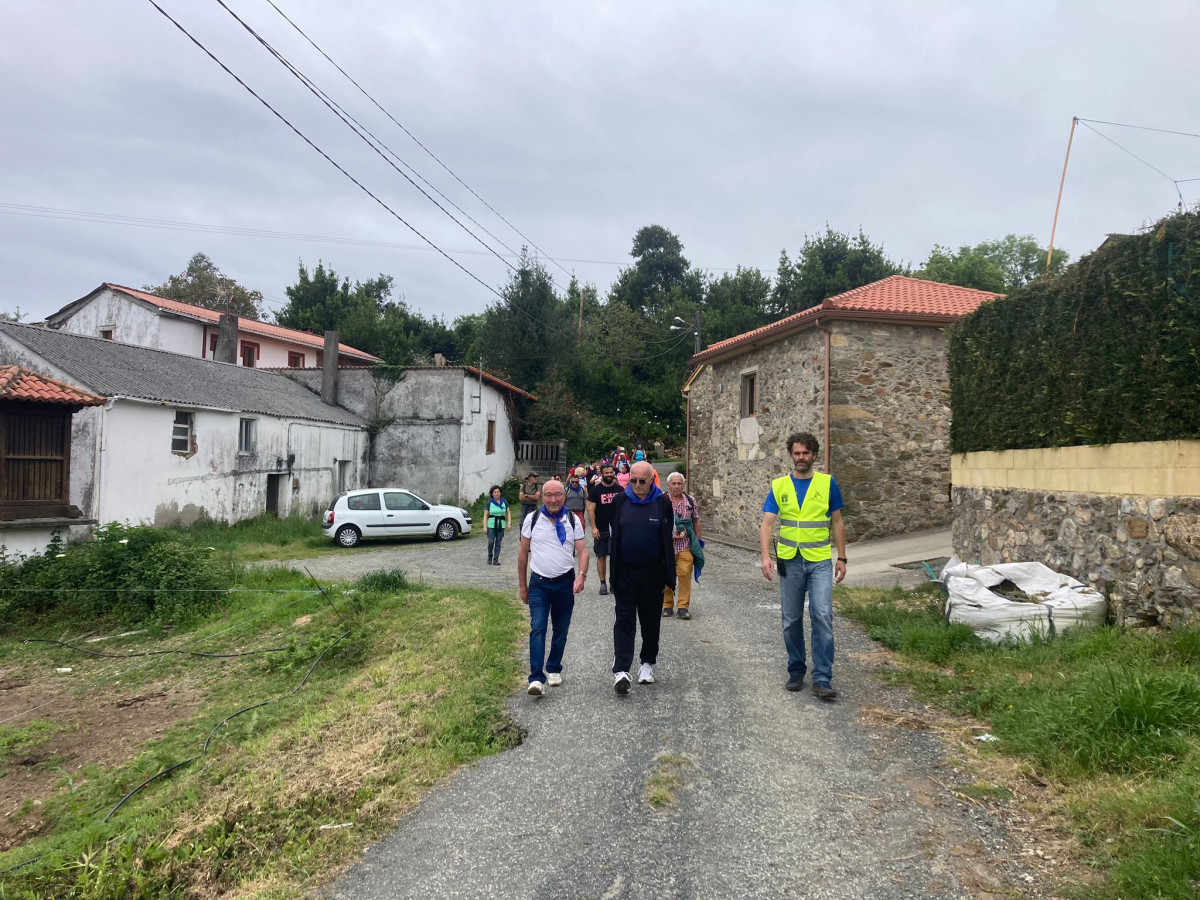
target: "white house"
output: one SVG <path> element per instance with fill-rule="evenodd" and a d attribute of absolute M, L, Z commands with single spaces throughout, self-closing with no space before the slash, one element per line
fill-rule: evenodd
<path fill-rule="evenodd" d="M 70 501 L 87 519 L 164 525 L 191 522 L 203 516 L 233 522 L 265 512 L 314 515 L 340 490 L 366 485 L 368 440 L 365 420 L 351 411 L 324 403 L 316 393 L 277 373 L 94 337 L 34 326 L 0 322 L 0 365 L 18 365 L 108 399 L 105 404 L 81 410 L 72 420 Z"/>
<path fill-rule="evenodd" d="M 74 334 L 92 336 L 209 359 L 215 359 L 221 314 L 216 311 L 110 283 L 104 283 L 88 294 L 47 317 L 46 324 L 52 328 Z M 237 359 L 246 367 L 319 367 L 322 362 L 324 340 L 322 336 L 251 319 L 238 317 Z M 382 362 L 379 358 L 344 344 L 339 344 L 339 366 L 373 365 Z"/>

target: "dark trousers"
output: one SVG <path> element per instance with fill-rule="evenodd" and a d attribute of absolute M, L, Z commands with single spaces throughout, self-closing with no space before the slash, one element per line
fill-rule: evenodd
<path fill-rule="evenodd" d="M 657 662 L 662 615 L 662 597 L 665 584 L 661 564 L 655 563 L 648 565 L 621 564 L 614 575 L 613 586 L 615 596 L 614 645 L 613 673 L 629 672 L 632 665 L 637 624 L 640 619 L 642 638 L 640 661 L 653 665 Z"/>

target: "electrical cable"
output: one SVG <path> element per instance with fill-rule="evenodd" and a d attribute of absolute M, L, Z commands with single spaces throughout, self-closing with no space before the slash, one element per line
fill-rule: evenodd
<path fill-rule="evenodd" d="M 1122 145 L 1107 135 L 1097 129 L 1084 120 L 1080 119 L 1079 121 L 1092 131 L 1109 142 L 1148 167 L 1172 183 L 1176 190 L 1178 195 L 1180 206 L 1184 204 L 1182 193 L 1179 188 L 1179 182 L 1175 179 L 1137 154 Z"/>
<path fill-rule="evenodd" d="M 1193 133 L 1132 124 L 1077 117 L 1079 122 L 1102 124 L 1132 129 L 1148 131 L 1187 137 L 1200 138 L 1200 133 Z"/>
<path fill-rule="evenodd" d="M 461 185 L 502 221 L 537 251 L 560 268 L 565 274 L 573 275 L 554 258 L 547 254 L 464 181 L 458 175 L 401 123 L 335 61 L 307 34 L 271 0 L 267 0 L 269 5 L 374 105 Z"/>
<path fill-rule="evenodd" d="M 511 263 L 468 228 L 393 162 L 384 151 L 388 153 L 436 192 L 441 193 L 389 147 L 335 101 L 260 35 L 222 0 L 217 0 L 218 4 L 319 100 L 348 128 L 425 197 L 476 241 L 511 270 L 515 270 Z M 482 229 L 510 252 L 514 251 L 485 229 Z"/>

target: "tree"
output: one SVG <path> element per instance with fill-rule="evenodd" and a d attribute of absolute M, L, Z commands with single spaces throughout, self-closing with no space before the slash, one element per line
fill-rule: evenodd
<path fill-rule="evenodd" d="M 825 233 L 816 237 L 807 236 L 795 262 L 791 263 L 785 251 L 781 256 L 770 312 L 773 318 L 789 315 L 818 305 L 827 298 L 905 271 L 905 267 L 889 259 L 881 247 L 873 244 L 860 229 L 856 237 L 836 231 L 827 225 Z"/>
<path fill-rule="evenodd" d="M 770 322 L 769 309 L 772 293 L 771 281 L 756 268 L 745 269 L 739 266 L 734 274 L 725 273 L 721 278 L 708 282 L 702 310 L 702 337 L 708 345 L 762 326 Z"/>
<path fill-rule="evenodd" d="M 19 307 L 15 307 L 12 313 L 5 311 L 0 311 L 0 322 L 11 322 L 18 323 L 27 315 L 21 311 Z"/>
<path fill-rule="evenodd" d="M 973 247 L 961 246 L 956 252 L 937 244 L 916 275 L 922 278 L 968 287 L 1008 294 L 1027 284 L 1046 270 L 1047 250 L 1038 245 L 1032 235 L 1019 236 L 1010 234 L 999 240 L 983 242 Z M 1055 249 L 1049 271 L 1058 273 L 1067 263 L 1070 254 L 1060 249 Z"/>
<path fill-rule="evenodd" d="M 661 225 L 649 225 L 639 229 L 634 238 L 630 255 L 636 259 L 634 266 L 622 270 L 610 290 L 609 299 L 623 303 L 632 309 L 653 316 L 661 314 L 664 308 L 673 303 L 684 302 L 699 303 L 703 292 L 703 273 L 693 269 L 682 253 L 684 248 L 679 238 Z"/>
<path fill-rule="evenodd" d="M 169 276 L 166 282 L 160 285 L 145 285 L 142 289 L 159 296 L 202 307 L 257 320 L 263 318 L 263 297 L 260 291 L 247 289 L 220 271 L 209 257 L 202 253 L 195 253 L 183 273 Z"/>

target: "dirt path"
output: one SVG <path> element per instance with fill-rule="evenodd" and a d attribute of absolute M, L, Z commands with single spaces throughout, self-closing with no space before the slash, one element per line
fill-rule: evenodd
<path fill-rule="evenodd" d="M 619 698 L 610 685 L 612 602 L 597 595 L 594 582 L 578 599 L 566 658 L 565 684 L 538 701 L 516 692 L 510 708 L 528 737 L 521 746 L 469 768 L 438 789 L 328 892 L 339 900 L 403 897 L 630 898 L 756 897 L 851 898 L 985 898 L 1041 896 L 1014 862 L 1005 831 L 986 809 L 956 800 L 949 789 L 965 776 L 946 762 L 944 748 L 927 732 L 874 726 L 860 714 L 866 708 L 912 706 L 907 692 L 882 689 L 871 673 L 879 654 L 869 640 L 844 622 L 838 621 L 837 704 L 820 703 L 809 692 L 787 693 L 776 589 L 761 579 L 753 553 L 713 545 L 703 583 L 694 593 L 692 621 L 665 620 L 657 681 Z M 400 567 L 428 581 L 514 589 L 514 553 L 499 567 L 484 566 L 481 540 L 444 545 L 414 544 L 308 561 L 317 577 L 346 577 L 372 566 Z M 649 788 L 665 786 L 671 805 L 657 810 L 646 802 Z"/>

